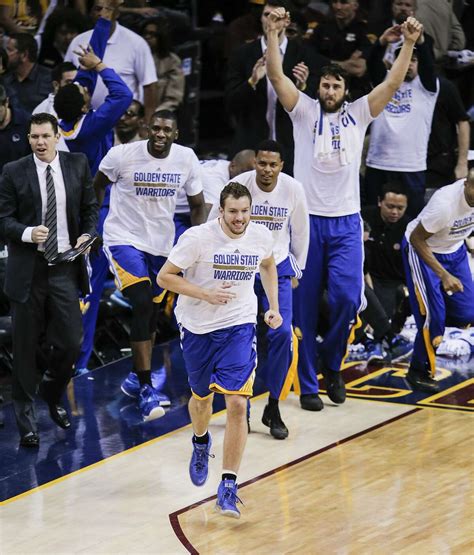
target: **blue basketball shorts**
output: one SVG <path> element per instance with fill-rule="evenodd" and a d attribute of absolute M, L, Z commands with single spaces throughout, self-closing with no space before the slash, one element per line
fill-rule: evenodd
<path fill-rule="evenodd" d="M 181 344 L 190 386 L 194 397 L 201 399 L 208 397 L 213 392 L 251 396 L 253 392 L 253 386 L 257 362 L 256 339 L 255 325 L 249 323 L 230 327 L 203 334 L 195 334 L 181 326 Z"/>

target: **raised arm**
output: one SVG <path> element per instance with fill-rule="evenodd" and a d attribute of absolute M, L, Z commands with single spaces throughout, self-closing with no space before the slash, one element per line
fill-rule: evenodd
<path fill-rule="evenodd" d="M 289 15 L 284 8 L 277 8 L 268 15 L 267 38 L 266 65 L 267 78 L 271 81 L 280 102 L 285 109 L 291 112 L 297 103 L 299 96 L 299 92 L 295 84 L 284 74 L 279 46 L 279 41 L 278 36 L 281 29 L 287 22 Z"/>
<path fill-rule="evenodd" d="M 372 90 L 368 95 L 369 108 L 372 117 L 377 117 L 383 110 L 403 82 L 407 72 L 412 56 L 414 46 L 422 31 L 422 25 L 414 17 L 409 17 L 401 26 L 401 30 L 404 37 L 404 41 L 401 50 L 385 80 Z"/>

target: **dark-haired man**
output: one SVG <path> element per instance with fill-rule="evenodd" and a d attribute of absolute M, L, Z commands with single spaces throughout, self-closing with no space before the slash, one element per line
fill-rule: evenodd
<path fill-rule="evenodd" d="M 379 199 L 378 206 L 368 206 L 363 208 L 361 212 L 363 220 L 369 224 L 370 230 L 366 244 L 366 257 L 365 266 L 372 279 L 374 290 L 389 318 L 393 317 L 397 303 L 397 290 L 406 283 L 402 259 L 401 246 L 405 231 L 410 219 L 406 214 L 408 203 L 406 187 L 400 182 L 392 181 L 384 185 Z"/>
<path fill-rule="evenodd" d="M 104 2 L 103 15 L 96 23 L 90 45 L 78 52 L 80 63 L 82 67 L 76 78 L 77 82 L 66 85 L 58 90 L 54 100 L 54 107 L 60 120 L 60 128 L 69 150 L 73 152 L 82 152 L 86 154 L 90 164 L 92 175 L 95 175 L 100 162 L 112 145 L 113 141 L 113 127 L 122 115 L 126 111 L 132 100 L 132 93 L 120 76 L 111 68 L 107 67 L 101 59 L 100 55 L 104 53 L 107 39 L 111 26 L 111 19 L 115 3 L 111 0 L 109 4 Z M 96 110 L 91 110 L 91 98 L 99 75 L 108 88 L 109 93 L 100 107 Z"/>
<path fill-rule="evenodd" d="M 121 144 L 125 144 L 142 140 L 139 133 L 140 128 L 143 122 L 145 113 L 143 105 L 137 100 L 133 100 L 128 108 L 122 115 L 116 125 L 114 131 L 114 146 Z"/>
<path fill-rule="evenodd" d="M 345 401 L 345 385 L 340 371 L 351 330 L 357 319 L 357 314 L 365 304 L 363 293 L 363 233 L 360 215 L 359 170 L 363 141 L 368 124 L 382 111 L 402 82 L 408 68 L 414 45 L 421 32 L 421 24 L 411 17 L 402 26 L 405 41 L 400 54 L 385 81 L 368 94 L 352 103 L 346 103 L 347 90 L 344 70 L 335 64 L 323 69 L 318 90 L 319 100 L 314 100 L 299 90 L 283 73 L 278 48 L 278 34 L 288 21 L 288 14 L 279 8 L 269 15 L 267 62 L 267 73 L 281 102 L 292 118 L 295 141 L 295 177 L 304 185 L 310 216 L 310 245 L 305 272 L 299 286 L 295 291 L 295 322 L 302 334 L 299 356 L 299 373 L 302 395 L 306 396 L 308 410 L 321 410 L 323 406 L 318 394 L 316 341 L 319 300 L 323 287 L 327 284 L 330 309 L 330 325 L 322 343 L 318 346 L 319 370 L 323 372 L 329 398 L 337 404 Z"/>
<path fill-rule="evenodd" d="M 288 0 L 266 0 L 261 17 L 263 36 L 259 39 L 243 45 L 232 53 L 229 61 L 225 92 L 226 104 L 236 123 L 235 134 L 231 147 L 231 155 L 245 148 L 255 148 L 258 143 L 265 139 L 277 140 L 283 147 L 286 173 L 293 176 L 293 155 L 294 147 L 290 120 L 279 101 L 271 84 L 266 77 L 265 60 L 267 45 L 267 22 L 270 13 L 279 6 L 289 7 Z M 299 90 L 305 90 L 312 96 L 316 85 L 316 72 L 328 60 L 315 52 L 299 40 L 289 41 L 285 35 L 286 24 L 278 33 L 279 53 L 283 60 L 284 73 L 288 76 Z"/>
<path fill-rule="evenodd" d="M 159 392 L 152 387 L 151 356 L 154 343 L 159 304 L 163 296 L 163 291 L 156 283 L 156 275 L 168 256 L 174 241 L 174 225 L 173 218 L 178 191 L 185 189 L 191 211 L 191 221 L 193 225 L 204 223 L 206 215 L 202 190 L 200 164 L 193 150 L 175 143 L 178 133 L 176 115 L 170 111 L 164 110 L 155 113 L 149 123 L 149 140 L 114 146 L 103 159 L 94 180 L 99 202 L 103 202 L 106 186 L 111 182 L 110 208 L 104 224 L 104 248 L 120 289 L 128 298 L 132 306 L 132 321 L 130 335 L 133 369 L 122 385 L 122 390 L 126 395 L 137 398 L 143 421 L 152 420 L 164 415 Z"/>
<path fill-rule="evenodd" d="M 266 140 L 257 145 L 255 163 L 255 169 L 236 176 L 232 181 L 240 183 L 248 188 L 252 196 L 251 221 L 265 226 L 271 231 L 274 241 L 273 251 L 278 275 L 278 296 L 280 313 L 284 324 L 277 329 L 269 329 L 267 333 L 267 364 L 260 370 L 270 393 L 268 402 L 261 421 L 270 428 L 271 435 L 277 439 L 285 439 L 288 435 L 288 430 L 281 417 L 278 402 L 286 398 L 295 380 L 296 364 L 292 364 L 294 357 L 293 345 L 298 345 L 292 329 L 292 290 L 293 280 L 299 280 L 305 267 L 309 241 L 309 218 L 303 186 L 293 178 L 282 172 L 284 165 L 282 148 L 276 141 Z M 265 311 L 268 307 L 268 302 L 259 274 L 256 275 L 255 289 L 259 302 Z M 210 214 L 209 219 L 219 216 L 216 206 Z"/>
<path fill-rule="evenodd" d="M 30 149 L 27 137 L 29 126 L 29 114 L 24 110 L 18 107 L 10 105 L 10 100 L 6 92 L 4 87 L 0 84 L 0 171 L 6 163 L 16 160 L 29 153 Z"/>
<path fill-rule="evenodd" d="M 65 85 L 74 83 L 77 75 L 77 68 L 70 62 L 62 62 L 51 70 L 51 79 L 53 91 L 39 104 L 33 109 L 33 114 L 40 113 L 49 113 L 57 117 L 56 111 L 54 109 L 54 98 L 59 89 Z"/>
<path fill-rule="evenodd" d="M 94 234 L 97 221 L 97 206 L 86 157 L 81 154 L 58 152 L 56 147 L 59 139 L 57 120 L 49 114 L 37 114 L 31 117 L 29 139 L 33 154 L 5 165 L 0 181 L 0 230 L 3 239 L 7 241 L 9 254 L 5 282 L 5 291 L 11 302 L 13 322 L 13 379 L 12 394 L 16 418 L 21 437 L 20 444 L 26 447 L 38 447 L 39 443 L 34 403 L 38 383 L 36 354 L 40 339 L 46 337 L 48 348 L 47 368 L 40 385 L 40 392 L 48 405 L 51 417 L 62 429 L 71 426 L 66 411 L 60 404 L 62 395 L 72 375 L 73 365 L 79 351 L 82 329 L 78 297 L 78 290 L 88 293 L 88 276 L 82 256 L 71 263 L 50 264 L 57 254 L 78 246 Z"/>
<path fill-rule="evenodd" d="M 192 393 L 189 408 L 193 429 L 193 452 L 189 469 L 192 482 L 197 486 L 203 486 L 208 476 L 208 462 L 212 442 L 208 427 L 211 415 L 214 392 L 224 393 L 227 410 L 227 420 L 224 440 L 222 480 L 218 488 L 216 509 L 225 516 L 240 518 L 240 512 L 237 506 L 237 477 L 247 437 L 247 400 L 252 394 L 256 362 L 256 345 L 255 328 L 257 312 L 257 301 L 254 290 L 255 275 L 258 270 L 270 305 L 263 318 L 269 327 L 276 329 L 283 323 L 279 312 L 276 267 L 272 252 L 273 244 L 271 231 L 250 221 L 252 200 L 248 189 L 241 184 L 231 182 L 221 191 L 219 217 L 199 226 L 187 230 L 181 237 L 158 274 L 158 282 L 161 287 L 179 294 L 176 310 L 176 317 L 181 329 L 181 343 Z"/>
<path fill-rule="evenodd" d="M 15 33 L 10 36 L 6 48 L 9 60 L 7 73 L 3 77 L 3 83 L 10 97 L 14 97 L 21 107 L 30 113 L 41 101 L 45 99 L 52 90 L 50 70 L 37 64 L 38 46 L 33 36 L 27 33 Z"/>
<path fill-rule="evenodd" d="M 406 275 L 410 294 L 410 299 L 418 330 L 415 341 L 413 354 L 407 376 L 407 380 L 413 389 L 433 393 L 439 392 L 439 383 L 435 380 L 436 366 L 436 351 L 442 341 L 446 325 L 457 327 L 466 327 L 474 325 L 474 284 L 469 264 L 465 241 L 471 234 L 474 229 L 474 169 L 471 168 L 466 179 L 462 179 L 440 189 L 435 193 L 417 218 L 408 225 L 403 251 Z"/>

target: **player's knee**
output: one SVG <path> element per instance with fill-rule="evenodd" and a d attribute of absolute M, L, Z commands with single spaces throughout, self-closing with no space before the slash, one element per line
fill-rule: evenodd
<path fill-rule="evenodd" d="M 151 286 L 148 281 L 143 281 L 130 286 L 123 290 L 124 295 L 128 297 L 132 306 L 132 312 L 140 314 L 142 318 L 149 322 L 153 312 L 153 300 Z"/>
<path fill-rule="evenodd" d="M 246 418 L 247 412 L 247 397 L 240 395 L 226 395 L 226 402 L 227 414 L 228 418 L 239 419 Z"/>

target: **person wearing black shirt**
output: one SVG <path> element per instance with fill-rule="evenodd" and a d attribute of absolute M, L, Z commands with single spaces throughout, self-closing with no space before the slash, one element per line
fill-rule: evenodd
<path fill-rule="evenodd" d="M 428 187 L 438 188 L 451 183 L 458 179 L 466 178 L 468 170 L 468 163 L 467 156 L 469 147 L 470 135 L 469 116 L 466 112 L 457 88 L 452 82 L 439 76 L 440 90 L 435 107 L 428 147 L 427 166 L 426 178 Z"/>
<path fill-rule="evenodd" d="M 371 44 L 367 36 L 368 31 L 366 23 L 357 17 L 358 4 L 357 0 L 331 0 L 331 9 L 332 15 L 331 19 L 318 25 L 314 31 L 311 41 L 318 53 L 332 60 L 345 69 L 350 74 L 349 88 L 353 101 L 370 91 L 370 82 L 366 72 L 366 66 L 365 53 L 370 49 Z"/>
<path fill-rule="evenodd" d="M 384 185 L 378 206 L 372 206 L 364 207 L 361 214 L 364 221 L 370 225 L 370 232 L 366 246 L 366 264 L 367 270 L 371 277 L 374 291 L 389 317 L 392 317 L 396 309 L 400 286 L 404 286 L 405 280 L 401 249 L 401 244 L 407 225 L 410 220 L 405 213 L 408 205 L 407 193 L 403 184 L 395 181 Z"/>

